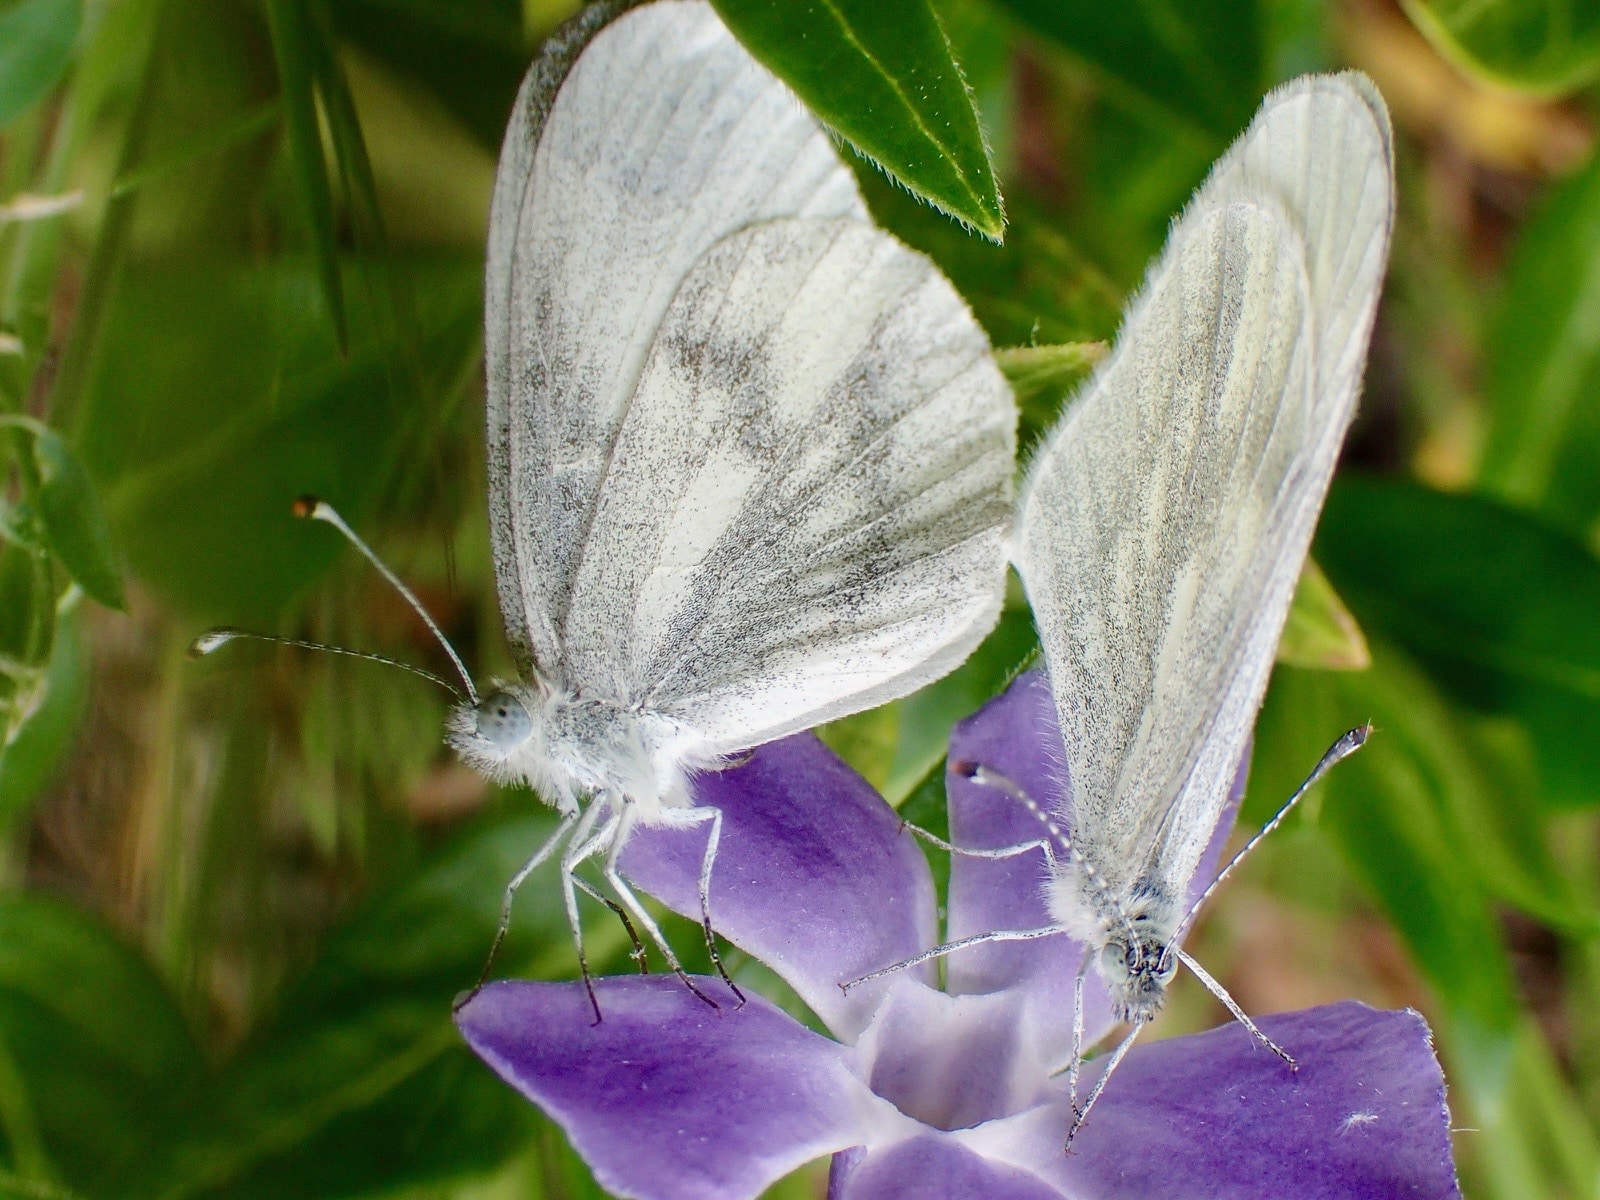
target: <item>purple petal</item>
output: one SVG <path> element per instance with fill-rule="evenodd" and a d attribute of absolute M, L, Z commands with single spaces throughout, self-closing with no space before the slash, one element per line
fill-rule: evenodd
<path fill-rule="evenodd" d="M 1459 1196 L 1451 1154 L 1444 1083 L 1426 1024 L 1415 1011 L 1382 1012 L 1354 1001 L 1261 1019 L 1259 1025 L 1298 1059 L 1301 1068 L 1293 1074 L 1235 1023 L 1199 1035 L 1138 1046 L 1122 1063 L 1067 1156 L 1060 1149 L 1068 1118 L 1064 1100 L 971 1133 L 984 1152 L 1052 1179 L 1064 1192 L 1107 1200 L 1150 1200 L 1225 1196 L 1233 1200 L 1376 1200 L 1398 1196 L 1417 1200 L 1451 1200 Z"/>
<path fill-rule="evenodd" d="M 1035 1200 L 1062 1200 L 1062 1193 L 1030 1173 L 987 1159 L 944 1137 L 927 1134 L 869 1154 L 854 1152 L 835 1160 L 836 1166 L 830 1178 L 828 1200 Z"/>
<path fill-rule="evenodd" d="M 740 1008 L 710 1009 L 672 977 L 621 977 L 595 981 L 604 1019 L 596 1026 L 583 988 L 575 983 L 504 982 L 488 985 L 457 1012 L 457 1023 L 472 1049 L 507 1081 L 545 1110 L 564 1130 L 607 1191 L 642 1200 L 744 1200 L 812 1158 L 871 1140 L 881 1129 L 873 1118 L 899 1122 L 890 1105 L 876 1099 L 845 1064 L 850 1050 L 808 1030 L 758 996 Z"/>
<path fill-rule="evenodd" d="M 947 1130 L 970 1127 L 1028 1109 L 1053 1094 L 1041 1065 L 1048 1056 L 1041 1051 L 1035 1022 L 1029 1019 L 1021 999 L 1012 993 L 952 996 L 908 979 L 896 985 L 879 1008 L 867 1033 L 857 1042 L 858 1069 L 874 1092 L 897 1106 L 906 1115 L 932 1127 Z"/>
<path fill-rule="evenodd" d="M 1020 676 L 1005 692 L 955 728 L 950 744 L 948 786 L 951 843 L 967 848 L 987 849 L 1019 844 L 1042 836 L 1044 827 L 1027 808 L 993 787 L 980 785 L 953 768 L 959 763 L 978 763 L 1011 779 L 1045 811 L 1070 811 L 1070 787 L 1066 775 L 1065 752 L 1049 687 L 1043 671 L 1031 671 Z M 1047 866 L 1041 850 L 1010 858 L 989 860 L 952 855 L 949 885 L 948 936 L 951 940 L 997 930 L 1042 927 L 1052 920 L 1042 895 Z M 947 988 L 953 993 L 982 993 L 1017 987 L 1027 992 L 1040 1010 L 1057 1013 L 1070 1026 L 1073 982 L 1083 951 L 1081 943 L 1062 935 L 1033 942 L 991 944 L 957 952 L 948 959 Z M 1086 1030 L 1092 1038 L 1109 1026 L 1109 1007 L 1093 971 L 1086 987 Z"/>
<path fill-rule="evenodd" d="M 696 802 L 719 808 L 723 815 L 722 837 L 712 879 L 711 908 L 716 930 L 780 974 L 836 1034 L 848 1041 L 858 1034 L 893 979 L 863 985 L 845 996 L 839 984 L 913 955 L 933 944 L 937 928 L 935 895 L 925 856 L 893 811 L 865 781 L 811 734 L 802 734 L 762 747 L 744 765 L 695 779 Z M 640 829 L 621 857 L 625 874 L 679 913 L 700 917 L 697 885 L 707 832 L 706 830 Z M 931 966 L 910 973 L 913 978 L 932 980 Z"/>

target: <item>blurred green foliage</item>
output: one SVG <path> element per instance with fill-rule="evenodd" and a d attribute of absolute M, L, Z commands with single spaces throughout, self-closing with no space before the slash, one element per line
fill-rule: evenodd
<path fill-rule="evenodd" d="M 505 881 L 548 827 L 550 813 L 527 792 L 498 792 L 450 761 L 438 738 L 445 700 L 420 681 L 362 662 L 244 648 L 195 664 L 184 647 L 214 621 L 337 642 L 444 667 L 417 622 L 324 527 L 293 521 L 289 503 L 308 491 L 331 499 L 416 587 L 483 678 L 509 670 L 490 578 L 479 427 L 481 250 L 495 151 L 521 72 L 571 0 L 0 0 L 0 1047 L 0 1194 L 58 1200 L 97 1197 L 599 1196 L 561 1136 L 464 1052 L 449 1022 L 450 998 L 477 976 Z M 1269 87 L 1298 70 L 1364 66 L 1390 96 L 1398 123 L 1401 205 L 1392 273 L 1358 424 L 1299 593 L 1258 735 L 1245 819 L 1264 820 L 1341 730 L 1370 719 L 1378 732 L 1264 848 L 1198 935 L 1214 958 L 1262 912 L 1335 932 L 1348 968 L 1318 972 L 1239 942 L 1227 980 L 1240 995 L 1344 995 L 1425 1008 L 1451 1076 L 1467 1190 L 1500 1200 L 1600 1193 L 1600 156 L 1592 151 L 1600 57 L 1593 6 L 1571 0 L 1413 1 L 1406 10 L 1302 0 L 1114 6 L 1010 0 L 805 4 L 717 0 L 729 23 L 860 152 L 858 177 L 878 219 L 942 265 L 989 331 L 1022 405 L 1025 448 L 1043 433 L 1115 333 L 1123 302 L 1187 196 Z M 939 831 L 947 732 L 1032 660 L 1032 623 L 1019 594 L 971 661 L 922 693 L 822 732 L 911 818 Z M 576 968 L 551 888 L 525 888 L 502 966 L 509 973 L 569 979 Z M 626 937 L 599 909 L 587 945 L 601 970 L 626 969 Z M 1509 127 L 1565 175 L 1508 168 L 1495 140 Z M 1172 1029 L 1215 1018 L 1180 988 Z M 793 1007 L 772 977 L 734 953 L 735 970 Z M 704 964 L 693 925 L 673 922 L 687 962 Z M 815 1168 L 778 1186 L 785 1197 L 817 1194 Z M 1474 118 L 1445 125 L 1436 114 L 1465 94 Z M 1296 992 L 1261 991 L 1294 970 Z"/>

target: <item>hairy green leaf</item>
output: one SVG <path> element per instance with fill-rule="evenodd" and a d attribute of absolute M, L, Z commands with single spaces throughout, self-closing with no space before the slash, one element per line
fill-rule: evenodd
<path fill-rule="evenodd" d="M 996 361 L 1011 385 L 1020 410 L 1023 441 L 1029 442 L 1051 427 L 1067 398 L 1106 354 L 1108 347 L 1104 341 L 1046 345 L 1034 345 L 1002 348 L 995 351 Z"/>
<path fill-rule="evenodd" d="M 719 14 L 752 54 L 793 88 L 817 116 L 914 194 L 998 243 L 1005 225 L 1001 200 L 974 106 L 945 34 L 928 0 L 713 0 Z"/>
<path fill-rule="evenodd" d="M 1576 89 L 1600 75 L 1600 8 L 1590 0 L 1401 0 L 1406 11 L 1440 51 L 1458 65 L 1499 85 L 1545 95 L 1559 94 Z"/>

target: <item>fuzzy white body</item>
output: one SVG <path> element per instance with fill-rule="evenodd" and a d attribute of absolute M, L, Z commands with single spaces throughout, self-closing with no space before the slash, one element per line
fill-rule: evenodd
<path fill-rule="evenodd" d="M 508 685 L 488 695 L 479 706 L 462 705 L 453 710 L 449 722 L 449 742 L 464 762 L 500 783 L 528 785 L 564 814 L 576 813 L 587 798 L 599 796 L 630 807 L 632 824 L 662 824 L 662 810 L 692 808 L 691 773 L 716 767 L 722 760 L 693 732 L 662 716 L 522 685 Z"/>

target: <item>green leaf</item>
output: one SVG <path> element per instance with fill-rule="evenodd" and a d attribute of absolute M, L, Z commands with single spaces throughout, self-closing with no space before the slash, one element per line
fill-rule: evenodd
<path fill-rule="evenodd" d="M 344 292 L 336 237 L 333 191 L 326 166 L 315 86 L 316 65 L 327 51 L 314 44 L 319 35 L 306 6 L 307 0 L 265 0 L 277 65 L 289 153 L 318 268 L 327 312 L 332 321 L 341 350 L 348 342 Z"/>
<path fill-rule="evenodd" d="M 1402 0 L 1406 12 L 1436 47 L 1455 64 L 1498 85 L 1544 95 L 1556 95 L 1576 89 L 1600 75 L 1600 8 L 1590 0 Z"/>
<path fill-rule="evenodd" d="M 909 245 L 931 257 L 968 302 L 995 345 L 1066 343 L 1110 338 L 1119 324 L 1124 295 L 1058 228 L 1053 218 L 1022 199 L 1012 212 L 1006 242 L 999 246 L 966 232 L 888 181 L 882 174 L 852 152 L 857 178 L 875 220 Z"/>
<path fill-rule="evenodd" d="M 63 76 L 71 62 L 82 19 L 82 0 L 23 0 L 0 14 L 0 129 L 5 127 L 44 96 Z"/>
<path fill-rule="evenodd" d="M 468 127 L 479 145 L 497 152 L 503 137 L 507 115 L 526 67 L 528 42 L 524 20 L 542 36 L 582 7 L 576 0 L 418 0 L 341 0 L 331 8 L 341 38 L 395 69 L 398 74 L 422 84 Z"/>
<path fill-rule="evenodd" d="M 87 668 L 76 618 L 65 617 L 57 622 L 50 660 L 36 682 L 13 693 L 10 702 L 21 710 L 13 715 L 16 723 L 9 730 L 0 725 L 0 798 L 0 826 L 7 823 L 24 810 L 53 777 L 63 754 L 71 745 L 86 709 L 88 686 Z"/>
<path fill-rule="evenodd" d="M 124 606 L 123 587 L 112 545 L 111 531 L 94 485 L 83 465 L 56 432 L 42 426 L 34 426 L 33 448 L 40 480 L 35 499 L 39 520 L 51 551 L 85 592 L 103 605 L 119 610 Z"/>
<path fill-rule="evenodd" d="M 110 313 L 78 445 L 97 478 L 104 479 L 109 516 L 132 571 L 201 622 L 261 625 L 342 552 L 339 537 L 291 516 L 294 498 L 309 493 L 325 497 L 358 525 L 405 468 L 419 481 L 420 439 L 460 393 L 476 349 L 481 310 L 481 259 L 464 257 L 394 261 L 419 296 L 414 352 L 429 374 L 422 389 L 397 385 L 391 365 L 401 354 L 398 328 L 369 309 L 366 293 L 352 294 L 349 353 L 341 358 L 331 338 L 316 266 L 302 257 L 258 267 L 224 263 L 165 265 L 125 272 Z"/>
<path fill-rule="evenodd" d="M 1426 661 L 1462 697 L 1486 712 L 1511 712 L 1527 722 L 1534 738 L 1546 800 L 1563 805 L 1600 803 L 1600 603 L 1600 561 L 1582 545 L 1537 520 L 1485 498 L 1439 493 L 1415 484 L 1350 477 L 1338 481 L 1330 493 L 1316 545 L 1317 557 L 1368 631 L 1378 629 Z"/>
<path fill-rule="evenodd" d="M 890 804 L 899 805 L 942 763 L 954 723 L 970 715 L 1002 690 L 1038 651 L 1032 617 L 1026 608 L 1013 608 L 1003 612 L 999 623 L 959 669 L 901 701 L 895 750 L 883 791 Z"/>
<path fill-rule="evenodd" d="M 1095 341 L 1048 345 L 1036 345 L 1002 348 L 995 351 L 996 362 L 1010 383 L 1022 414 L 1024 437 L 1049 429 L 1054 422 L 1067 398 L 1109 350 L 1106 342 Z"/>
<path fill-rule="evenodd" d="M 198 1089 L 202 1069 L 199 1054 L 171 997 L 143 960 L 98 922 L 59 903 L 34 897 L 13 896 L 0 901 L 0 1055 L 9 1059 L 0 1070 L 0 1119 L 14 1144 L 20 1124 L 37 1130 L 37 1160 L 61 1174 L 52 1181 L 88 1195 L 122 1195 L 133 1163 L 151 1147 L 172 1139 L 180 1125 L 179 1114 Z"/>
<path fill-rule="evenodd" d="M 1583 172 L 1554 189 L 1542 209 L 1524 226 L 1511 259 L 1504 294 L 1487 335 L 1487 385 L 1489 420 L 1481 472 L 1481 486 L 1508 502 L 1545 513 L 1585 536 L 1600 515 L 1600 159 L 1598 155 Z"/>
<path fill-rule="evenodd" d="M 1100 79 L 1129 98 L 1159 106 L 1168 119 L 1197 128 L 1219 141 L 1232 138 L 1248 121 L 1264 89 L 1262 11 L 1256 0 L 1172 0 L 1107 7 L 1092 0 L 997 0 L 1025 26 L 1090 68 Z"/>
<path fill-rule="evenodd" d="M 1276 660 L 1287 665 L 1311 669 L 1336 670 L 1362 670 L 1370 665 L 1370 655 L 1360 627 L 1315 561 L 1308 559 L 1303 568 L 1293 597 L 1286 624 L 1277 651 Z"/>
<path fill-rule="evenodd" d="M 1376 729 L 1364 748 L 1330 773 L 1309 802 L 1307 816 L 1334 840 L 1356 874 L 1396 928 L 1440 1000 L 1465 1081 L 1478 1098 L 1496 1096 L 1504 1084 L 1518 1009 L 1512 974 L 1484 878 L 1491 861 L 1516 860 L 1500 846 L 1491 854 L 1471 840 L 1487 835 L 1481 823 L 1495 798 L 1475 769 L 1473 746 L 1429 681 L 1402 653 L 1374 642 L 1372 667 L 1367 672 L 1339 673 L 1279 668 L 1258 724 L 1250 787 L 1253 809 L 1280 804 L 1339 732 L 1370 720 Z"/>
<path fill-rule="evenodd" d="M 818 117 L 918 197 L 998 243 L 1005 225 L 1001 200 L 974 106 L 945 34 L 927 0 L 713 0 L 718 13 L 753 55 L 793 88 Z"/>
<path fill-rule="evenodd" d="M 416 870 L 363 904 L 333 932 L 307 975 L 288 993 L 271 1025 L 256 1036 L 193 1106 L 194 1134 L 165 1159 L 151 1190 L 169 1200 L 193 1196 L 275 1198 L 370 1194 L 485 1174 L 523 1145 L 534 1115 L 528 1105 L 469 1054 L 450 1020 L 450 1000 L 476 979 L 496 926 L 505 881 L 554 828 L 553 813 L 535 803 L 536 812 L 510 811 L 477 821 Z M 515 920 L 497 967 L 506 975 L 551 979 L 575 977 L 576 962 L 552 868 L 533 877 L 519 893 Z M 586 901 L 586 946 L 599 973 L 621 968 L 627 939 L 610 913 Z"/>

